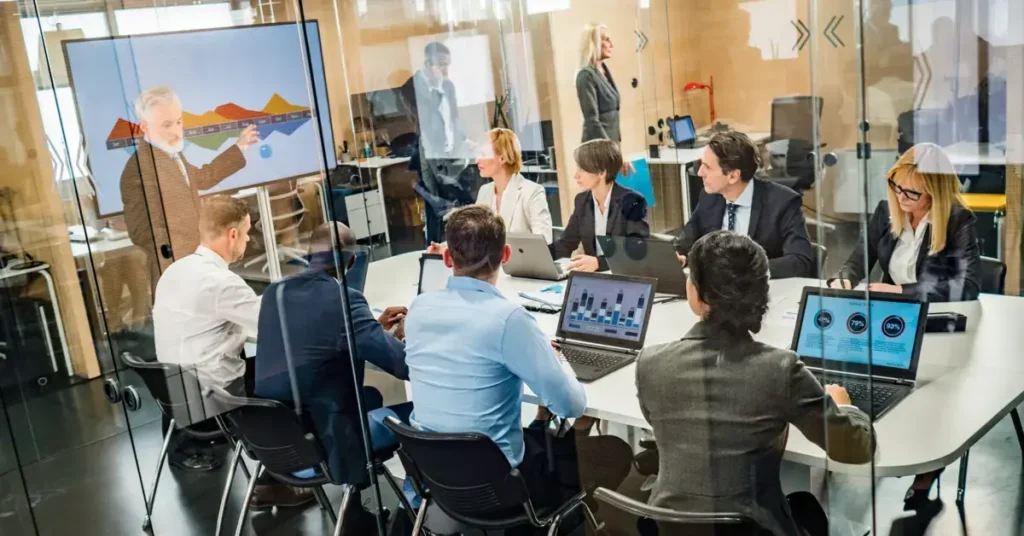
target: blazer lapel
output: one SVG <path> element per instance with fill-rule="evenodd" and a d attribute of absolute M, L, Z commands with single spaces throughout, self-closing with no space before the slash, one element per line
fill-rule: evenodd
<path fill-rule="evenodd" d="M 619 235 L 624 233 L 618 230 L 621 220 L 621 198 L 625 192 L 624 188 L 618 185 L 618 183 L 614 183 L 608 199 L 608 205 L 605 210 L 607 215 L 607 224 L 606 235 Z"/>
<path fill-rule="evenodd" d="M 715 197 L 712 205 L 709 207 L 710 219 L 706 224 L 707 228 L 703 234 L 711 231 L 720 230 L 724 228 L 722 224 L 724 218 L 726 207 L 725 198 L 718 194 L 714 194 Z"/>
<path fill-rule="evenodd" d="M 602 68 L 604 76 L 613 93 L 618 94 L 618 90 L 610 71 L 607 67 L 602 64 Z"/>
<path fill-rule="evenodd" d="M 753 188 L 749 226 L 746 235 L 752 238 L 756 237 L 757 228 L 761 214 L 762 209 L 764 192 L 763 185 L 756 179 L 752 179 L 751 187 Z"/>
<path fill-rule="evenodd" d="M 518 211 L 517 208 L 520 196 L 520 191 L 522 188 L 522 177 L 518 174 L 513 176 L 507 186 L 507 193 L 502 200 L 500 214 L 506 222 L 506 228 L 511 229 L 514 218 Z"/>
<path fill-rule="evenodd" d="M 916 271 L 917 275 L 922 273 L 922 269 L 926 260 L 930 249 L 932 226 L 929 224 L 925 231 L 924 238 L 918 252 Z"/>

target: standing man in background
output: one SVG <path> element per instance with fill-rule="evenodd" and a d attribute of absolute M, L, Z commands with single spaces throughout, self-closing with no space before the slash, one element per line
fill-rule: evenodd
<path fill-rule="evenodd" d="M 132 243 L 144 250 L 149 260 L 150 280 L 154 290 L 161 273 L 178 257 L 193 254 L 200 243 L 199 222 L 200 204 L 199 191 L 210 189 L 246 166 L 243 152 L 259 140 L 254 125 L 249 125 L 239 134 L 237 142 L 208 164 L 198 167 L 188 162 L 182 154 L 185 142 L 182 105 L 176 93 L 170 87 L 158 86 L 144 91 L 135 102 L 135 111 L 144 140 L 136 140 L 136 151 L 128 160 L 121 175 L 120 184 L 126 226 Z"/>
<path fill-rule="evenodd" d="M 424 64 L 400 89 L 402 104 L 419 137 L 416 151 L 410 161 L 409 168 L 417 171 L 419 180 L 414 188 L 425 201 L 424 217 L 427 242 L 444 242 L 444 219 L 452 208 L 476 203 L 476 191 L 459 178 L 469 163 L 463 160 L 468 139 L 459 118 L 455 86 L 448 77 L 448 69 L 451 63 L 451 51 L 444 44 L 434 41 L 424 47 Z"/>

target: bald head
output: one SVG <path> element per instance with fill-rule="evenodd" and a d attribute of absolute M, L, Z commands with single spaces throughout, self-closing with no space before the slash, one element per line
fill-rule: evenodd
<path fill-rule="evenodd" d="M 356 237 L 352 231 L 344 224 L 339 222 L 329 222 L 316 227 L 311 235 L 308 254 L 312 256 L 323 253 L 333 252 L 335 243 L 332 234 L 332 226 L 333 226 L 341 244 L 341 247 L 346 248 L 356 245 Z"/>

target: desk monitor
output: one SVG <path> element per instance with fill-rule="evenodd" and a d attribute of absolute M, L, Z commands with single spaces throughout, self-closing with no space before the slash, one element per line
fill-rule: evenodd
<path fill-rule="evenodd" d="M 676 146 L 692 146 L 696 140 L 696 131 L 691 116 L 687 115 L 669 121 L 669 126 L 673 141 Z"/>
<path fill-rule="evenodd" d="M 791 347 L 810 368 L 839 370 L 861 374 L 911 380 L 915 378 L 926 323 L 928 304 L 907 295 L 805 287 Z"/>
<path fill-rule="evenodd" d="M 418 294 L 446 289 L 449 278 L 453 275 L 452 269 L 445 266 L 442 255 L 430 254 L 423 254 L 420 259 L 420 271 L 418 287 Z"/>

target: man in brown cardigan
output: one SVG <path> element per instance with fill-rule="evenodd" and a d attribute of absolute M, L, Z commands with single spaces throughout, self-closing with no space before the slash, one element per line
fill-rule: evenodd
<path fill-rule="evenodd" d="M 259 140 L 254 125 L 249 125 L 241 132 L 235 145 L 224 151 L 208 164 L 198 167 L 188 162 L 181 153 L 185 142 L 182 107 L 179 99 L 172 89 L 161 85 L 144 91 L 135 103 L 140 130 L 145 136 L 144 140 L 136 139 L 136 151 L 127 162 L 121 176 L 120 183 L 126 226 L 132 243 L 144 250 L 148 258 L 151 284 L 154 288 L 161 273 L 176 259 L 193 253 L 199 244 L 200 191 L 209 190 L 244 167 L 246 162 L 243 152 Z"/>

